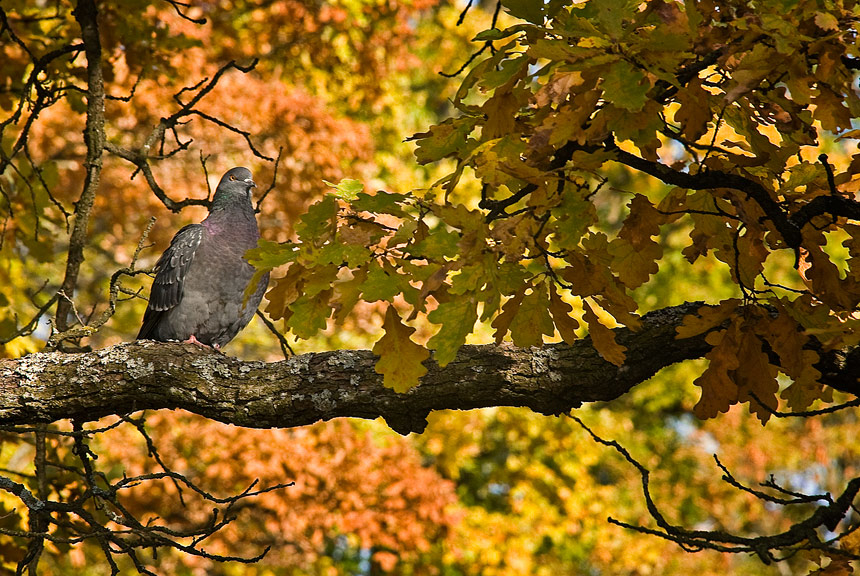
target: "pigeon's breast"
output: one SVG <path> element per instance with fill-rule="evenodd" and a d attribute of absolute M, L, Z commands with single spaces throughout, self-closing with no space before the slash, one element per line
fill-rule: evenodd
<path fill-rule="evenodd" d="M 223 345 L 233 338 L 250 320 L 262 296 L 245 300 L 244 294 L 255 270 L 244 258 L 245 251 L 256 246 L 258 234 L 255 225 L 251 231 L 240 226 L 215 229 L 207 228 L 185 282 L 185 294 L 179 312 L 195 328 L 194 333 L 201 342 Z"/>

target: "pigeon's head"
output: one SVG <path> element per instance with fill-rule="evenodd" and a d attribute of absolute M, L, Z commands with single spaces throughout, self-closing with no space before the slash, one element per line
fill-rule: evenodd
<path fill-rule="evenodd" d="M 215 208 L 237 203 L 245 204 L 246 203 L 250 205 L 250 200 L 251 196 L 250 189 L 256 186 L 249 169 L 242 167 L 234 167 L 223 175 L 217 187 L 213 200 L 212 208 Z"/>

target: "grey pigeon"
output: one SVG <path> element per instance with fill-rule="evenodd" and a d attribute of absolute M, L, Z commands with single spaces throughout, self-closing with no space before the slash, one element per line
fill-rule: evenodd
<path fill-rule="evenodd" d="M 191 224 L 180 229 L 156 264 L 156 275 L 138 339 L 190 341 L 218 348 L 228 343 L 249 323 L 261 300 L 269 279 L 268 273 L 262 277 L 247 302 L 244 294 L 256 270 L 242 258 L 247 250 L 256 246 L 260 236 L 251 199 L 251 188 L 256 186 L 248 168 L 236 167 L 224 174 L 216 190 L 208 217 L 199 224 Z"/>

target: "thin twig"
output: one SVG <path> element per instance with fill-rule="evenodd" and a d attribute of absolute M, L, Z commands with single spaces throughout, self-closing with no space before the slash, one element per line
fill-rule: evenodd
<path fill-rule="evenodd" d="M 295 355 L 295 353 L 284 336 L 270 320 L 258 309 L 256 312 L 257 315 L 263 322 L 272 334 L 275 335 L 278 340 L 285 358 L 286 359 Z"/>

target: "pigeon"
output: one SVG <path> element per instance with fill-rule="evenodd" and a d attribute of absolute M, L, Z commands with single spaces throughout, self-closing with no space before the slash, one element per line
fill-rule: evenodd
<path fill-rule="evenodd" d="M 156 275 L 151 290 L 150 298 L 137 339 L 192 342 L 219 349 L 230 341 L 248 324 L 259 305 L 268 283 L 269 273 L 264 274 L 249 297 L 245 295 L 256 269 L 244 259 L 245 252 L 256 246 L 260 236 L 250 193 L 256 185 L 249 170 L 238 166 L 225 173 L 218 184 L 207 218 L 198 224 L 190 224 L 179 230 L 155 266 Z"/>

